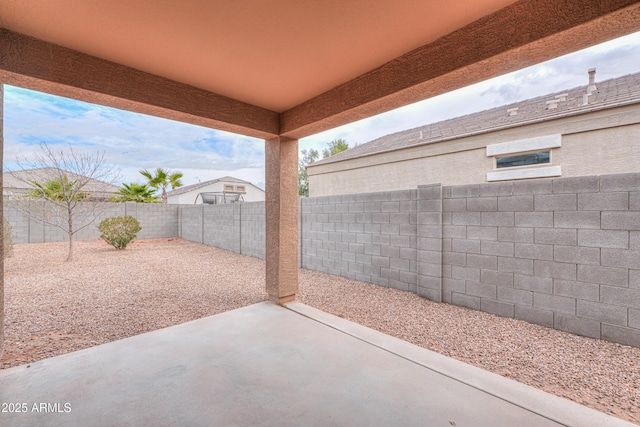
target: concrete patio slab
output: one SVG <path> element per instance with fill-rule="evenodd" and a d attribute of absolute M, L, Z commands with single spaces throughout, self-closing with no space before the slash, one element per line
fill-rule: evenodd
<path fill-rule="evenodd" d="M 416 426 L 631 426 L 626 422 L 454 360 L 298 303 L 284 307 L 266 302 L 23 366 L 0 371 L 0 426 L 141 426 L 283 425 Z"/>

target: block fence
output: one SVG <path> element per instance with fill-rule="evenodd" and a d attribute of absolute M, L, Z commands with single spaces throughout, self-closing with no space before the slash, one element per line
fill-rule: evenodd
<path fill-rule="evenodd" d="M 140 223 L 142 229 L 138 234 L 138 239 L 170 238 L 178 236 L 178 205 L 145 204 L 129 203 L 107 203 L 95 222 L 75 234 L 74 240 L 90 240 L 99 238 L 100 234 L 96 227 L 101 220 L 108 217 L 129 215 L 135 217 Z M 21 213 L 12 201 L 5 201 L 3 208 L 4 215 L 12 227 L 14 243 L 33 243 L 67 241 L 67 236 L 63 230 L 54 226 L 42 224 Z M 34 201 L 30 203 L 39 203 Z"/>
<path fill-rule="evenodd" d="M 265 202 L 249 202 L 247 203 L 220 205 L 179 205 L 179 235 L 182 239 L 198 242 L 228 250 L 237 253 L 263 259 L 265 258 Z"/>
<path fill-rule="evenodd" d="M 300 199 L 299 238 L 300 267 L 415 293 L 429 299 L 514 318 L 582 335 L 640 347 L 640 173 L 533 180 L 456 186 L 428 185 L 411 190 Z M 139 238 L 180 237 L 263 259 L 265 255 L 265 219 L 264 202 L 230 205 L 156 205 L 116 204 L 104 216 L 129 214 L 137 217 L 144 228 Z M 64 237 L 15 215 L 7 202 L 4 210 L 20 243 L 60 239 Z M 78 238 L 97 238 L 95 227 L 91 227 Z"/>
<path fill-rule="evenodd" d="M 454 186 L 421 186 L 417 190 L 319 198 L 302 200 L 302 267 L 417 293 L 430 299 L 527 321 L 577 334 L 640 347 L 640 173 L 630 174 L 564 178 Z"/>
<path fill-rule="evenodd" d="M 626 174 L 564 178 L 446 187 L 442 188 L 442 300 L 453 304 L 519 319 L 590 337 L 640 347 L 640 173 Z"/>
<path fill-rule="evenodd" d="M 411 190 L 300 199 L 300 267 L 416 293 L 427 298 L 530 322 L 586 336 L 640 347 L 640 173 L 628 174 L 533 180 L 456 186 L 427 185 Z M 185 206 L 181 208 L 181 237 L 264 258 L 264 204 L 247 203 L 231 207 Z M 206 218 L 217 218 L 211 225 Z"/>

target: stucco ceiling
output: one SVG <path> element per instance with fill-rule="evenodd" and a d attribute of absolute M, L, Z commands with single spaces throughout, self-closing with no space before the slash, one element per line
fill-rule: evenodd
<path fill-rule="evenodd" d="M 369 0 L 0 0 L 0 82 L 129 110 L 263 138 L 281 137 L 299 138 L 414 102 L 616 37 L 640 30 L 640 0 Z"/>
<path fill-rule="evenodd" d="M 0 26 L 10 30 L 213 92 L 278 112 L 287 110 L 309 99 L 514 2 L 514 0 L 183 0 L 45 0 L 0 0 Z"/>

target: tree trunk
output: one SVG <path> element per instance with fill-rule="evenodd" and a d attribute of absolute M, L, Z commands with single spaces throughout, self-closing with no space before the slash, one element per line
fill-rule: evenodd
<path fill-rule="evenodd" d="M 73 259 L 73 221 L 72 212 L 69 208 L 68 213 L 68 231 L 67 229 L 69 240 L 69 245 L 68 256 L 66 260 L 67 261 L 72 261 Z"/>
<path fill-rule="evenodd" d="M 73 236 L 71 235 L 69 235 L 69 247 L 68 256 L 66 260 L 67 261 L 72 261 L 73 259 Z"/>

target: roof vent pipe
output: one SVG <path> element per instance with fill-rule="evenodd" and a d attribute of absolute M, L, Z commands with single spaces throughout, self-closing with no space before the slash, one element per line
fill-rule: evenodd
<path fill-rule="evenodd" d="M 588 70 L 589 82 L 587 89 L 587 94 L 590 95 L 595 91 L 597 90 L 597 88 L 595 82 L 595 78 L 596 68 L 592 68 Z"/>

